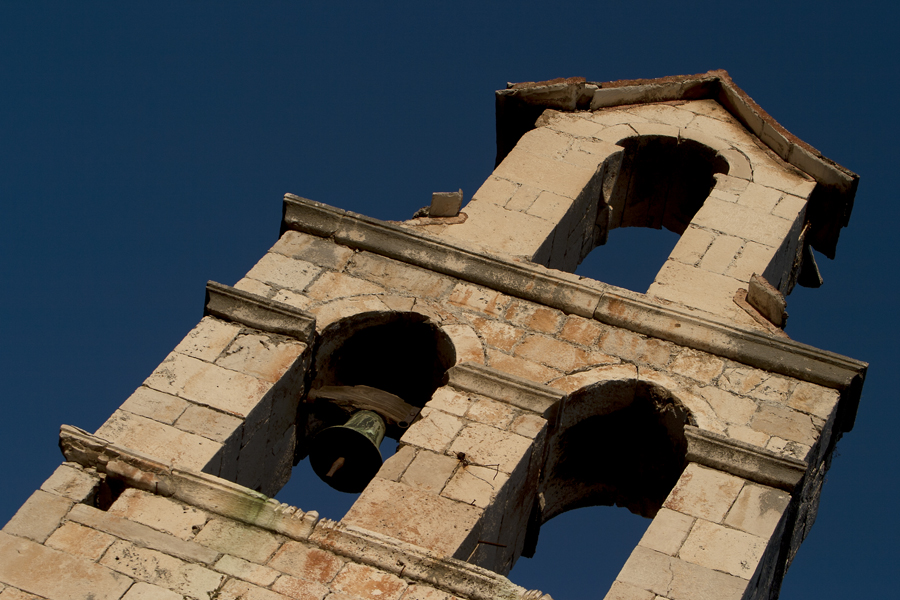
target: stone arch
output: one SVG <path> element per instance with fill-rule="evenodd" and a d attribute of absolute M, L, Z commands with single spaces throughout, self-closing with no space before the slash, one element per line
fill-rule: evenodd
<path fill-rule="evenodd" d="M 544 522 L 566 511 L 590 505 L 618 505 L 644 517 L 654 517 L 684 468 L 687 446 L 683 426 L 695 423 L 691 411 L 670 390 L 655 383 L 636 378 L 603 380 L 580 388 L 561 400 L 556 425 L 548 441 L 546 458 L 539 487 L 540 521 Z"/>
<path fill-rule="evenodd" d="M 609 190 L 605 201 L 609 211 L 607 228 L 634 227 L 664 228 L 681 235 L 716 185 L 715 174 L 729 174 L 730 163 L 713 148 L 694 140 L 680 137 L 676 129 L 675 135 L 643 135 L 626 137 L 616 143 L 624 149 L 612 159 L 618 163 L 617 168 L 607 170 L 604 191 Z"/>

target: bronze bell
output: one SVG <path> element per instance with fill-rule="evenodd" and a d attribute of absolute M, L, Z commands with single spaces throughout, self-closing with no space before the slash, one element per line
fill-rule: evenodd
<path fill-rule="evenodd" d="M 310 463 L 316 474 L 333 488 L 339 491 L 351 493 L 361 492 L 378 471 L 382 464 L 382 458 L 379 447 L 385 434 L 386 426 L 384 421 L 376 412 L 361 410 L 352 415 L 344 425 L 328 427 L 320 432 L 313 440 L 309 456 Z"/>

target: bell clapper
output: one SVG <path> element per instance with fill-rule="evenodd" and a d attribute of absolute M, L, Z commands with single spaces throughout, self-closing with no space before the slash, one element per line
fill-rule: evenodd
<path fill-rule="evenodd" d="M 345 461 L 345 457 L 338 457 L 334 462 L 331 467 L 329 471 L 327 472 L 326 477 L 330 478 L 344 465 Z"/>

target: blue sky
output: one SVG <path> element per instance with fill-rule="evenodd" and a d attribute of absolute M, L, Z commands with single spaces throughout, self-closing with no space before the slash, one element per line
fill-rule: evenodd
<path fill-rule="evenodd" d="M 431 192 L 462 188 L 468 198 L 492 170 L 495 149 L 493 91 L 513 82 L 576 76 L 598 81 L 695 73 L 722 68 L 788 130 L 862 177 L 854 211 L 834 261 L 818 256 L 826 285 L 818 290 L 799 289 L 788 298 L 789 333 L 794 339 L 871 362 L 856 427 L 841 443 L 826 485 L 818 521 L 786 578 L 783 599 L 892 596 L 898 534 L 896 456 L 900 449 L 893 420 L 897 280 L 896 112 L 897 9 L 819 2 L 814 8 L 772 3 L 576 3 L 549 5 L 514 3 L 303 3 L 189 3 L 94 4 L 1 2 L 0 7 L 0 250 L 4 288 L 0 303 L 3 323 L 0 438 L 4 444 L 0 522 L 5 522 L 58 463 L 57 430 L 62 422 L 93 431 L 130 394 L 201 317 L 206 280 L 234 284 L 278 237 L 282 194 L 289 192 L 379 218 L 404 219 L 429 201 Z M 647 523 L 607 508 L 608 516 L 575 512 L 545 528 L 533 566 L 515 571 L 513 580 L 561 599 L 600 596 Z M 605 264 L 623 264 L 634 246 L 612 236 Z M 641 285 L 623 274 L 601 269 L 594 276 L 621 285 Z M 301 490 L 294 503 L 324 512 L 310 491 Z M 577 569 L 571 560 L 581 551 L 587 561 Z M 572 552 L 581 533 L 586 549 Z M 639 253 L 652 266 L 663 259 Z"/>

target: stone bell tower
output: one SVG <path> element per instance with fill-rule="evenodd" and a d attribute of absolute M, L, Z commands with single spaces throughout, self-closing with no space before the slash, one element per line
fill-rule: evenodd
<path fill-rule="evenodd" d="M 812 248 L 833 258 L 840 229 L 848 223 L 858 176 L 824 157 L 781 127 L 720 71 L 658 80 L 589 83 L 580 78 L 513 85 L 497 93 L 497 168 L 460 212 L 457 196 L 437 196 L 430 210 L 404 222 L 384 222 L 287 194 L 279 240 L 235 286 L 209 282 L 203 319 L 95 434 L 64 425 L 59 436 L 65 460 L 0 532 L 0 597 L 107 600 L 550 598 L 504 577 L 518 558 L 538 549 L 540 526 L 562 512 L 588 505 L 619 505 L 653 520 L 605 597 L 609 600 L 771 599 L 812 523 L 835 443 L 852 428 L 867 364 L 793 341 L 784 333 L 785 297 L 795 285 L 822 284 Z M 290 477 L 293 465 L 321 451 L 323 432 L 397 439 L 399 450 L 366 472 L 357 453 L 332 443 L 320 474 L 362 492 L 340 523 L 320 518 L 315 506 L 292 507 L 270 499 Z M 618 227 L 667 228 L 681 236 L 646 294 L 622 289 L 572 274 L 584 257 Z"/>

